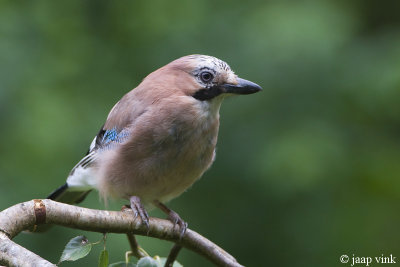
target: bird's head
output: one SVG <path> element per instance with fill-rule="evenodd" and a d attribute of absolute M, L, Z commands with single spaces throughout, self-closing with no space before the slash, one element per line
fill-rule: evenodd
<path fill-rule="evenodd" d="M 215 57 L 203 55 L 188 55 L 180 58 L 168 64 L 160 69 L 149 75 L 150 80 L 154 82 L 158 79 L 163 86 L 167 86 L 166 90 L 175 90 L 176 93 L 184 94 L 192 97 L 200 101 L 209 101 L 216 98 L 221 99 L 225 96 L 231 94 L 253 94 L 263 89 L 260 86 L 250 81 L 238 77 L 231 69 L 227 63 Z"/>
<path fill-rule="evenodd" d="M 234 94 L 250 94 L 255 93 L 261 90 L 260 86 L 252 82 L 239 78 L 231 69 L 227 63 L 215 57 L 202 55 L 189 55 L 176 60 L 170 63 L 172 68 L 176 68 L 184 72 L 187 80 L 191 80 L 189 88 L 183 88 L 187 93 L 196 99 L 203 101 L 210 100 L 221 95 Z"/>

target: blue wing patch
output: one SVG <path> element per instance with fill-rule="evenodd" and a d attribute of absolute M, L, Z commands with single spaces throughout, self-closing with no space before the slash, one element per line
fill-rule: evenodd
<path fill-rule="evenodd" d="M 119 131 L 115 127 L 109 130 L 105 130 L 102 127 L 98 134 L 93 141 L 85 157 L 79 162 L 75 166 L 71 171 L 69 176 L 72 176 L 76 170 L 76 169 L 80 167 L 85 168 L 89 167 L 95 162 L 97 158 L 98 152 L 111 149 L 115 146 L 124 142 L 129 137 L 130 131 L 126 128 Z"/>
<path fill-rule="evenodd" d="M 109 130 L 105 130 L 103 135 L 96 138 L 100 139 L 98 138 L 102 139 L 100 141 L 95 143 L 101 144 L 99 148 L 102 149 L 109 149 L 114 145 L 122 143 L 127 139 L 129 135 L 129 131 L 126 129 L 119 131 L 115 127 Z"/>

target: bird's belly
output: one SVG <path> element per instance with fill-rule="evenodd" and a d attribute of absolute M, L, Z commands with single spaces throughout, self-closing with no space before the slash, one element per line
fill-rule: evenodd
<path fill-rule="evenodd" d="M 165 202 L 178 196 L 191 186 L 196 180 L 200 178 L 205 171 L 209 168 L 213 160 L 215 147 L 213 146 L 203 148 L 199 151 L 195 151 L 194 149 L 190 149 L 177 158 L 170 168 L 166 169 L 163 175 L 159 175 L 160 185 L 155 195 L 160 201 Z"/>
<path fill-rule="evenodd" d="M 130 194 L 141 196 L 145 202 L 150 202 L 157 199 L 163 203 L 180 195 L 196 181 L 206 171 L 213 161 L 215 146 L 210 144 L 204 145 L 194 144 L 189 142 L 181 145 L 176 145 L 169 147 L 164 147 L 160 150 L 152 157 L 146 160 L 142 175 L 132 177 L 134 182 L 129 193 Z M 138 184 L 142 185 L 139 188 Z"/>
<path fill-rule="evenodd" d="M 122 198 L 128 198 L 131 196 L 139 196 L 144 204 L 148 204 L 156 200 L 163 202 L 168 201 L 178 196 L 193 184 L 210 166 L 214 158 L 215 148 L 217 136 L 217 132 L 209 131 L 200 135 L 189 135 L 189 137 L 169 138 L 156 142 L 151 146 L 145 146 L 140 152 L 137 146 L 133 147 L 134 151 L 118 151 L 109 153 L 115 153 L 118 155 L 110 156 L 114 160 L 105 164 L 106 168 L 100 183 L 99 189 L 102 194 L 107 197 Z M 118 157 L 124 153 L 127 153 L 132 156 Z"/>

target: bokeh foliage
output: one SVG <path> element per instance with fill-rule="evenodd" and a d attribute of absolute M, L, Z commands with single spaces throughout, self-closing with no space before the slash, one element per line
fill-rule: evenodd
<path fill-rule="evenodd" d="M 241 77 L 257 82 L 265 89 L 260 94 L 226 99 L 221 111 L 221 125 L 216 163 L 189 191 L 169 204 L 188 222 L 190 227 L 219 244 L 247 266 L 328 266 L 338 266 L 341 254 L 371 257 L 392 254 L 400 258 L 399 232 L 400 168 L 400 6 L 396 1 L 302 1 L 83 1 L 0 1 L 0 117 L 1 129 L 0 152 L 0 209 L 34 198 L 44 197 L 63 182 L 70 169 L 82 156 L 113 105 L 126 92 L 137 85 L 149 72 L 183 55 L 197 53 L 213 55 L 227 61 Z M 38 235 L 19 235 L 16 241 L 53 262 L 57 261 L 66 242 L 77 234 L 84 234 L 94 241 L 102 235 L 55 227 L 49 233 Z M 129 245 L 124 235 L 109 235 L 107 242 L 111 262 L 122 260 Z M 147 238 L 140 238 L 141 245 L 152 254 L 166 255 L 171 244 Z M 209 266 L 207 262 L 191 252 L 183 251 L 178 261 L 187 266 Z M 92 253 L 79 263 L 66 263 L 65 266 L 96 265 L 98 253 Z M 105 208 L 93 193 L 82 205 L 95 208 Z M 114 209 L 119 209 L 120 202 L 110 205 Z M 164 216 L 154 211 L 154 216 Z"/>

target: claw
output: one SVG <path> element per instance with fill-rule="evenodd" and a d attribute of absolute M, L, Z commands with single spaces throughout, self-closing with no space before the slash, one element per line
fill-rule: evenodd
<path fill-rule="evenodd" d="M 181 240 L 185 233 L 187 229 L 187 223 L 181 219 L 179 215 L 175 212 L 171 210 L 170 210 L 168 214 L 168 219 L 172 222 L 173 222 L 175 228 L 175 225 L 178 225 L 180 228 L 180 234 L 179 239 Z"/>
<path fill-rule="evenodd" d="M 137 218 L 138 214 L 141 219 L 142 223 L 143 224 L 145 225 L 148 231 L 149 231 L 149 217 L 147 212 L 141 202 L 140 198 L 136 196 L 132 196 L 131 198 L 130 196 L 131 209 L 133 210 L 135 218 Z"/>
<path fill-rule="evenodd" d="M 186 232 L 188 224 L 180 218 L 180 216 L 175 212 L 167 207 L 162 203 L 158 201 L 154 201 L 154 204 L 158 207 L 164 212 L 168 215 L 168 219 L 174 224 L 174 229 L 175 227 L 175 225 L 179 225 L 180 229 L 179 241 L 181 240 Z"/>
<path fill-rule="evenodd" d="M 180 235 L 179 240 L 181 240 L 186 232 L 188 225 L 187 221 L 186 223 L 185 221 L 183 226 L 181 226 L 181 231 Z"/>

